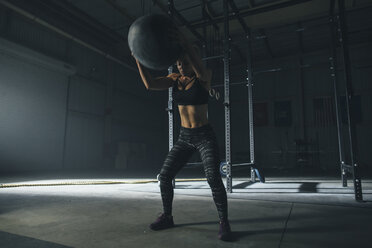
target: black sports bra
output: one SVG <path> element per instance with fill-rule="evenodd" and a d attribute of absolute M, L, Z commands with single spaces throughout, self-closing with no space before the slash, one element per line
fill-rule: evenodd
<path fill-rule="evenodd" d="M 209 93 L 201 84 L 198 78 L 195 78 L 195 82 L 193 84 L 189 89 L 185 90 L 179 90 L 178 87 L 179 80 L 177 79 L 173 86 L 173 99 L 177 105 L 199 105 L 206 104 L 208 103 Z"/>

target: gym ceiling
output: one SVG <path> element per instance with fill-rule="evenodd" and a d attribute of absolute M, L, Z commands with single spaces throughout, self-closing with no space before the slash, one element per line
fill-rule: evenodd
<path fill-rule="evenodd" d="M 251 33 L 252 47 L 252 58 L 257 61 L 278 58 L 290 55 L 302 54 L 328 48 L 330 39 L 329 22 L 330 0 L 228 0 L 230 20 L 229 24 L 231 41 L 232 64 L 244 63 L 247 49 L 247 32 Z M 132 63 L 127 43 L 127 36 L 129 27 L 136 18 L 149 13 L 157 13 L 168 14 L 168 0 L 30 0 L 0 0 L 0 3 L 7 3 L 26 12 L 30 18 L 37 18 L 79 38 L 115 56 L 126 63 Z M 204 42 L 207 47 L 206 56 L 219 56 L 224 32 L 223 0 L 174 0 L 174 7 L 173 18 L 190 40 L 201 46 Z M 346 0 L 351 45 L 371 41 L 372 37 L 372 16 L 360 13 L 369 11 L 372 7 L 372 0 Z"/>

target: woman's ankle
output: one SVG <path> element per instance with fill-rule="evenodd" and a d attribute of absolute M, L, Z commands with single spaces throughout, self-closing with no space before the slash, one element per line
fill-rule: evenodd
<path fill-rule="evenodd" d="M 172 218 L 172 216 L 173 218 L 172 213 L 164 213 L 164 216 L 167 218 Z"/>

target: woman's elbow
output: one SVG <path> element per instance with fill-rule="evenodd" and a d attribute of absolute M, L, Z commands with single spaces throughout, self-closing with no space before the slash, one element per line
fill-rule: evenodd
<path fill-rule="evenodd" d="M 146 80 L 145 82 L 144 80 L 144 85 L 146 89 L 147 90 L 151 90 L 151 85 L 150 87 L 151 83 L 150 82 Z"/>

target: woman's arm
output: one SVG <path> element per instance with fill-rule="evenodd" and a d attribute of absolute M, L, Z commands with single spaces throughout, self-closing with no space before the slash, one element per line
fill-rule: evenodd
<path fill-rule="evenodd" d="M 147 90 L 166 90 L 173 86 L 175 79 L 174 75 L 171 74 L 165 77 L 159 77 L 153 78 L 149 72 L 141 65 L 137 59 L 135 59 L 141 78 Z"/>
<path fill-rule="evenodd" d="M 206 68 L 200 56 L 196 51 L 195 49 L 183 34 L 179 31 L 178 32 L 180 45 L 181 45 L 185 52 L 185 56 L 191 65 L 196 76 L 198 78 L 203 82 L 207 83 L 206 84 L 207 89 L 210 90 L 211 81 L 212 75 L 212 71 Z"/>

